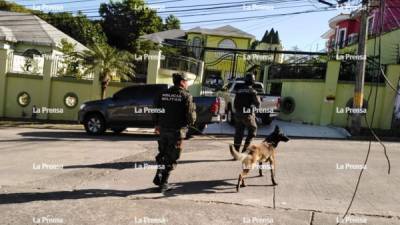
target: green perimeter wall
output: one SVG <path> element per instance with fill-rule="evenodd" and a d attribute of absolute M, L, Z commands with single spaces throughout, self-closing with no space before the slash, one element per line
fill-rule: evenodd
<path fill-rule="evenodd" d="M 350 125 L 350 117 L 346 114 L 341 114 L 336 112 L 336 108 L 345 108 L 347 103 L 354 93 L 354 82 L 337 82 L 340 64 L 338 61 L 332 61 L 328 63 L 326 80 L 268 80 L 264 83 L 270 83 L 277 82 L 282 83 L 282 88 L 281 95 L 282 99 L 289 96 L 294 98 L 296 106 L 293 112 L 289 114 L 280 113 L 279 117 L 283 120 L 302 122 L 317 125 L 330 125 L 344 127 Z M 374 119 L 373 128 L 390 129 L 391 127 L 394 109 L 395 93 L 387 84 L 378 84 L 377 101 Z M 376 85 L 366 82 L 364 92 L 364 97 L 366 100 L 371 92 L 371 97 L 369 98 L 367 118 L 370 124 L 372 117 L 372 111 L 374 104 Z M 392 84 L 397 87 L 400 75 L 400 65 L 388 65 L 387 75 Z M 332 103 L 325 100 L 326 96 L 335 96 L 335 99 Z M 361 126 L 366 127 L 365 119 Z"/>
<path fill-rule="evenodd" d="M 76 121 L 80 105 L 87 101 L 99 99 L 101 95 L 100 83 L 96 72 L 93 80 L 79 80 L 69 77 L 51 77 L 55 65 L 54 61 L 50 59 L 46 59 L 44 63 L 44 70 L 43 75 L 33 75 L 9 73 L 7 72 L 9 68 L 7 60 L 12 51 L 5 49 L 0 49 L 0 117 L 17 118 L 31 118 L 33 105 L 39 108 L 45 107 L 50 108 L 58 108 L 63 110 L 62 114 L 55 113 L 47 114 L 42 113 L 37 115 L 37 119 L 52 120 L 57 120 Z M 106 92 L 106 96 L 109 97 L 122 88 L 134 84 L 132 83 L 123 83 L 111 82 Z M 67 107 L 64 103 L 64 99 L 67 93 L 74 93 L 78 98 L 78 104 L 73 108 Z M 27 92 L 30 97 L 30 103 L 24 107 L 18 104 L 17 97 L 21 92 Z"/>
<path fill-rule="evenodd" d="M 37 118 L 40 119 L 59 120 L 76 121 L 80 105 L 87 101 L 98 99 L 100 99 L 100 86 L 93 84 L 93 81 L 85 80 L 77 80 L 70 78 L 51 78 L 49 95 L 45 87 L 45 82 L 42 76 L 11 74 L 7 74 L 7 87 L 5 99 L 5 112 L 4 117 L 13 118 L 21 118 L 24 111 L 26 115 L 25 118 L 31 118 L 32 112 L 32 108 L 34 105 L 39 108 L 43 107 L 52 108 L 63 108 L 63 114 L 59 114 L 55 113 L 51 114 L 39 114 Z M 106 97 L 110 97 L 116 92 L 122 88 L 134 84 L 132 83 L 111 83 L 107 90 Z M 72 108 L 67 107 L 64 103 L 64 98 L 66 94 L 71 92 L 77 95 L 78 99 L 78 103 L 76 107 Z M 17 97 L 20 92 L 25 92 L 29 93 L 31 100 L 29 105 L 25 107 L 20 106 L 17 101 Z"/>

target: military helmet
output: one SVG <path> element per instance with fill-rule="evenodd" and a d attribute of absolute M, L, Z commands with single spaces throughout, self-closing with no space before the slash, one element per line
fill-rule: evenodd
<path fill-rule="evenodd" d="M 174 85 L 175 83 L 179 83 L 182 79 L 183 80 L 187 81 L 188 79 L 187 75 L 184 73 L 174 73 L 173 76 L 173 81 Z"/>
<path fill-rule="evenodd" d="M 245 75 L 245 79 L 244 80 L 246 84 L 251 84 L 251 85 L 255 83 L 255 77 L 252 73 L 248 73 Z"/>

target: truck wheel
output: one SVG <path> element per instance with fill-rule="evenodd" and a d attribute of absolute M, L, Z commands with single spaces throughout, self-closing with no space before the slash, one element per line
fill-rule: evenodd
<path fill-rule="evenodd" d="M 119 134 L 126 130 L 126 127 L 114 127 L 110 129 L 116 134 Z"/>
<path fill-rule="evenodd" d="M 227 122 L 231 125 L 235 125 L 235 123 L 234 114 L 230 108 L 228 108 L 228 110 L 226 114 L 227 116 Z"/>
<path fill-rule="evenodd" d="M 272 122 L 272 117 L 271 119 L 270 114 L 268 114 L 264 115 L 261 119 L 262 119 L 262 123 L 265 125 L 270 125 Z"/>
<path fill-rule="evenodd" d="M 102 116 L 96 113 L 86 116 L 84 121 L 84 125 L 86 132 L 90 135 L 100 135 L 104 133 L 106 129 L 105 124 L 105 122 Z"/>

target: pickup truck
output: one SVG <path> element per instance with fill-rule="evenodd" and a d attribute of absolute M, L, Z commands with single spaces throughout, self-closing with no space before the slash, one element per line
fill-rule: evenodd
<path fill-rule="evenodd" d="M 124 88 L 120 90 L 111 97 L 103 100 L 98 100 L 86 102 L 80 106 L 80 110 L 78 114 L 79 123 L 83 124 L 87 133 L 91 135 L 98 135 L 103 134 L 108 128 L 116 133 L 122 132 L 128 127 L 154 127 L 151 109 L 152 109 L 154 99 L 158 93 L 170 87 L 168 84 L 156 84 L 152 85 L 135 85 Z M 202 131 L 208 123 L 219 122 L 224 114 L 224 106 L 222 98 L 216 97 L 194 97 L 193 100 L 196 105 L 197 119 L 195 126 L 197 131 Z"/>
<path fill-rule="evenodd" d="M 255 82 L 253 87 L 257 92 L 257 96 L 259 97 L 261 104 L 259 108 L 258 112 L 256 112 L 257 120 L 262 122 L 264 124 L 269 125 L 272 121 L 272 117 L 276 117 L 278 115 L 280 106 L 280 96 L 272 96 L 265 94 L 263 84 L 260 82 Z M 226 106 L 225 110 L 226 112 L 226 119 L 229 124 L 234 125 L 235 121 L 234 118 L 235 110 L 233 106 L 234 101 L 237 90 L 244 86 L 244 81 L 240 79 L 230 80 L 226 86 L 221 89 L 223 90 L 217 94 L 224 99 Z"/>

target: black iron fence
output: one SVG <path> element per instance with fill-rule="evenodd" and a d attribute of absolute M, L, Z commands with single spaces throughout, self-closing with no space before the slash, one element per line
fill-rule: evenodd
<path fill-rule="evenodd" d="M 365 76 L 365 82 L 375 82 L 384 83 L 384 79 L 381 74 L 380 66 L 373 60 L 368 60 L 366 67 Z M 341 61 L 340 71 L 338 80 L 341 81 L 355 81 L 356 75 L 356 66 L 357 62 L 355 61 L 344 62 L 346 61 L 342 62 Z M 384 66 L 384 71 L 386 70 L 386 66 Z"/>
<path fill-rule="evenodd" d="M 327 64 L 325 63 L 317 63 L 315 64 L 281 64 L 273 65 L 269 67 L 269 79 L 321 79 L 321 80 L 325 79 L 326 74 Z"/>
<path fill-rule="evenodd" d="M 186 72 L 189 72 L 198 75 L 200 71 L 201 61 L 196 59 L 182 56 L 165 56 L 165 57 L 161 62 L 161 68 Z"/>

